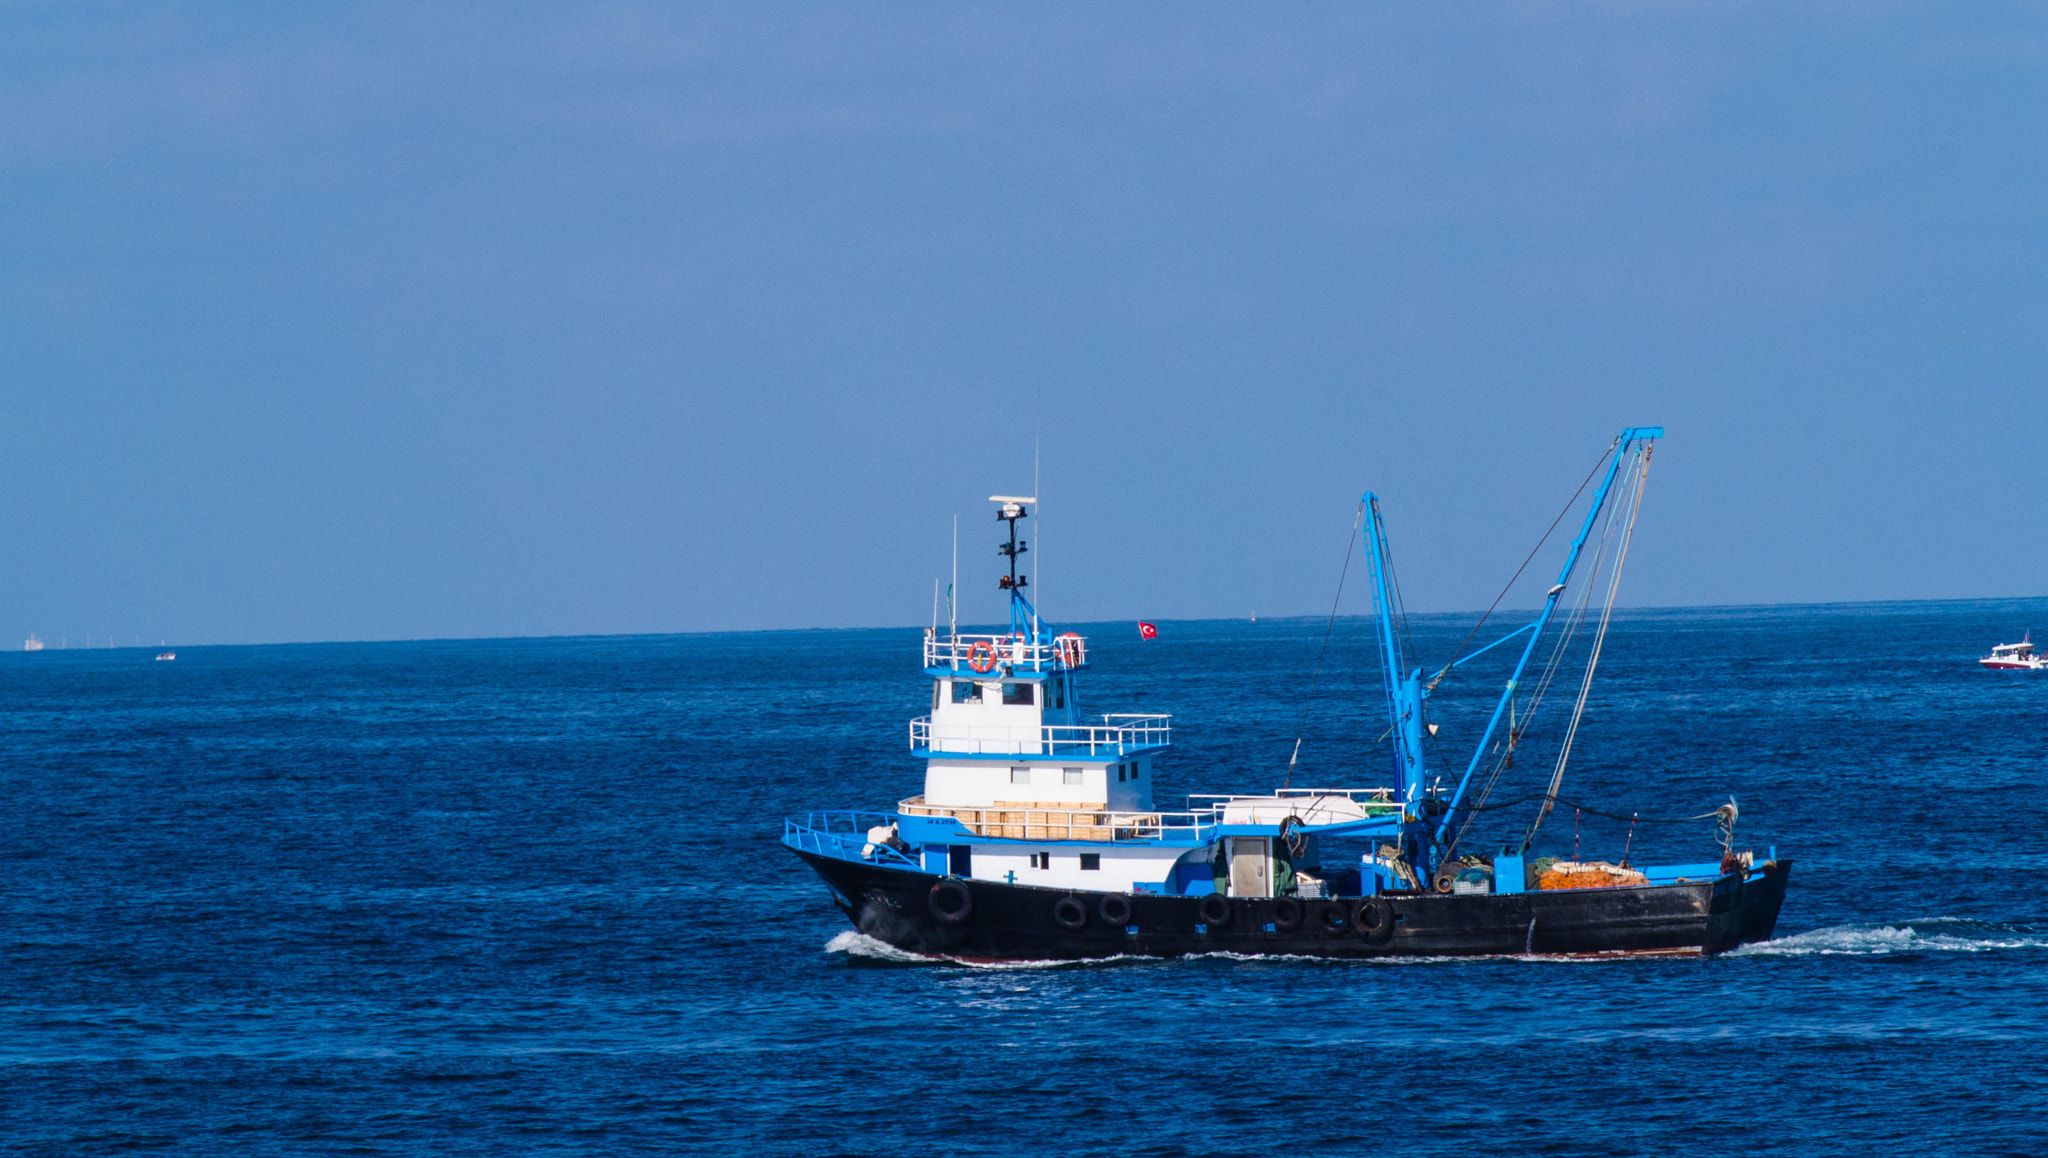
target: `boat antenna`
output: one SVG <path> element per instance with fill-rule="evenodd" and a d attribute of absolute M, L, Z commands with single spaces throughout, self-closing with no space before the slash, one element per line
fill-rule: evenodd
<path fill-rule="evenodd" d="M 1323 665 L 1346 577 L 1365 509 L 1365 501 L 1361 499 L 1347 541 L 1347 548 L 1337 588 L 1307 695 L 1296 740 L 1288 762 L 1282 788 L 1291 787 L 1291 776 L 1297 763 L 1311 709 L 1315 698 Z"/>
<path fill-rule="evenodd" d="M 936 635 L 938 604 L 940 579 L 935 576 L 933 591 L 931 635 Z"/>
<path fill-rule="evenodd" d="M 1042 600 L 1042 521 L 1037 535 L 1040 543 L 1040 557 L 1038 562 L 1034 564 L 1033 571 L 1040 581 L 1039 596 L 1029 601 L 1032 612 L 1032 639 L 1035 644 L 1039 635 L 1039 605 Z M 1038 496 L 1042 494 L 1040 487 L 1040 435 L 1038 427 L 1037 406 L 1034 402 L 1034 438 L 1033 495 Z M 1042 502 L 1039 506 L 1039 515 L 1042 520 Z"/>
<path fill-rule="evenodd" d="M 957 589 L 958 567 L 958 515 L 954 514 L 953 521 L 952 563 L 952 580 L 948 586 L 948 599 L 949 641 L 957 641 L 957 609 L 955 595 Z M 949 649 L 953 653 L 952 667 L 957 671 L 958 663 L 957 646 Z"/>

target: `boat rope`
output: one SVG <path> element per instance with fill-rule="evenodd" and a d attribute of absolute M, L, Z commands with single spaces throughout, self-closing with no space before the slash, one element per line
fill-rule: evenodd
<path fill-rule="evenodd" d="M 1474 798 L 1475 805 L 1484 805 L 1501 777 L 1512 764 L 1516 750 L 1535 719 L 1585 618 L 1592 592 L 1597 586 L 1597 579 L 1606 557 L 1613 526 L 1612 517 L 1603 521 L 1603 533 L 1590 563 L 1588 581 L 1582 585 L 1539 676 L 1533 684 L 1518 724 L 1514 717 L 1514 701 L 1510 700 L 1511 719 L 1508 736 L 1494 745 L 1498 755 Z M 1445 857 L 1452 856 L 1481 808 L 1467 809 L 1464 819 L 1446 846 Z"/>
<path fill-rule="evenodd" d="M 1473 627 L 1453 651 L 1450 658 L 1429 682 L 1426 691 L 1433 691 L 1464 655 L 1465 650 L 1554 532 L 1619 444 L 1619 440 L 1605 451 L 1545 532 Z"/>
<path fill-rule="evenodd" d="M 1622 529 L 1602 611 L 1575 706 L 1557 757 L 1545 802 L 1530 825 L 1522 841 L 1522 848 L 1528 848 L 1544 820 L 1553 809 L 1557 790 L 1561 785 L 1603 648 L 1634 528 L 1638 517 L 1653 446 L 1645 446 L 1635 468 L 1626 494 L 1627 520 Z"/>
<path fill-rule="evenodd" d="M 1688 823 L 1725 817 L 1727 810 L 1725 805 L 1709 812 L 1688 816 L 1667 817 L 1642 815 L 1638 812 L 1625 813 L 1600 809 L 1592 806 L 1560 798 L 1554 798 L 1554 803 L 1573 808 L 1586 814 L 1630 823 L 1661 824 Z M 1548 798 L 1548 794 L 1538 792 L 1506 801 L 1473 808 L 1472 811 L 1491 811 L 1512 808 L 1534 801 Z"/>
<path fill-rule="evenodd" d="M 1347 548 L 1331 611 L 1327 621 L 1310 686 L 1303 708 L 1298 734 L 1283 779 L 1283 788 L 1291 786 L 1291 776 L 1296 764 L 1319 683 L 1320 676 L 1348 572 L 1348 566 L 1357 542 L 1366 504 L 1361 499 L 1347 543 Z"/>

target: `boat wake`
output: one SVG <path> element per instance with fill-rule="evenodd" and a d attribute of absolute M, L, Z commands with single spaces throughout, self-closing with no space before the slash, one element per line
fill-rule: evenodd
<path fill-rule="evenodd" d="M 824 948 L 825 952 L 867 961 L 897 964 L 932 964 L 935 959 L 907 952 L 854 930 L 849 929 L 841 932 L 831 938 Z"/>
<path fill-rule="evenodd" d="M 1161 957 L 1138 954 L 1120 954 L 1104 957 L 1072 959 L 991 959 L 919 954 L 903 950 L 854 930 L 845 930 L 830 938 L 823 951 L 846 958 L 849 964 L 872 966 L 946 966 L 994 971 L 1081 969 L 1123 965 L 1166 965 L 1175 963 L 1252 964 L 1286 964 L 1324 968 L 1385 967 L 1439 964 L 1467 964 L 1477 961 L 1575 963 L 1661 959 L 1664 955 L 1618 954 L 1463 956 L 1391 956 L 1351 959 L 1337 959 L 1304 954 L 1254 953 L 1226 950 Z M 1697 957 L 1690 951 L 1680 956 Z"/>
<path fill-rule="evenodd" d="M 1727 954 L 1732 957 L 1778 956 L 1882 956 L 1935 952 L 1983 952 L 2005 950 L 2048 949 L 2048 934 L 2026 926 L 2009 925 L 1958 918 L 1939 917 L 1897 922 L 1852 924 L 1826 927 L 1768 941 L 1741 946 Z"/>
<path fill-rule="evenodd" d="M 824 948 L 827 953 L 843 955 L 851 962 L 868 965 L 900 965 L 951 966 L 991 970 L 1031 970 L 1084 968 L 1128 962 L 1154 962 L 1160 959 L 1124 954 L 1107 957 L 1063 960 L 992 960 L 911 953 L 854 930 L 846 930 L 832 937 Z"/>

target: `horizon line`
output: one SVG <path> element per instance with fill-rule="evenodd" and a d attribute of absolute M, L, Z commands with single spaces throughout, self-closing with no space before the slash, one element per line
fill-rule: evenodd
<path fill-rule="evenodd" d="M 214 643 L 190 642 L 71 648 L 60 646 L 31 651 L 19 646 L 0 648 L 0 654 L 30 655 L 77 650 L 83 652 L 170 650 L 189 648 L 360 645 L 377 644 L 633 639 L 697 636 L 761 635 L 813 632 L 922 631 L 929 625 L 919 623 L 852 626 L 830 626 L 518 635 L 428 636 Z M 1684 604 L 1615 607 L 1616 614 L 1919 606 L 1950 604 L 2048 602 L 2048 595 L 1808 601 L 1772 603 Z M 1261 618 L 1255 614 L 1242 616 L 1155 617 L 1144 622 L 1187 624 L 1256 622 Z M 1375 615 L 1348 613 L 1331 616 L 1324 614 L 1283 614 L 1264 617 L 1271 622 L 1314 622 L 1328 619 L 1371 620 Z M 1409 612 L 1409 618 L 1461 618 L 1483 614 L 1475 610 Z M 1057 621 L 1076 627 L 1141 621 L 1142 617 Z M 1536 610 L 1532 608 L 1495 609 L 1490 618 L 1502 618 Z"/>

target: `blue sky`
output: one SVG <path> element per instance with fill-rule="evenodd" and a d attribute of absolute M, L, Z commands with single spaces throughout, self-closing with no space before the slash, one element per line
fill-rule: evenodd
<path fill-rule="evenodd" d="M 6 5 L 0 24 L 0 634 L 209 642 L 710 630 L 921 623 L 959 514 L 965 613 L 995 612 L 992 493 L 1028 489 L 1039 442 L 1043 603 L 1058 620 L 1310 614 L 1325 610 L 1359 491 L 1381 492 L 1412 607 L 1483 607 L 1620 426 L 1664 423 L 1624 600 L 1644 606 L 2045 594 L 2044 340 L 2048 196 L 2048 15 L 2024 5 L 1586 5 L 480 6 L 408 5 Z"/>

